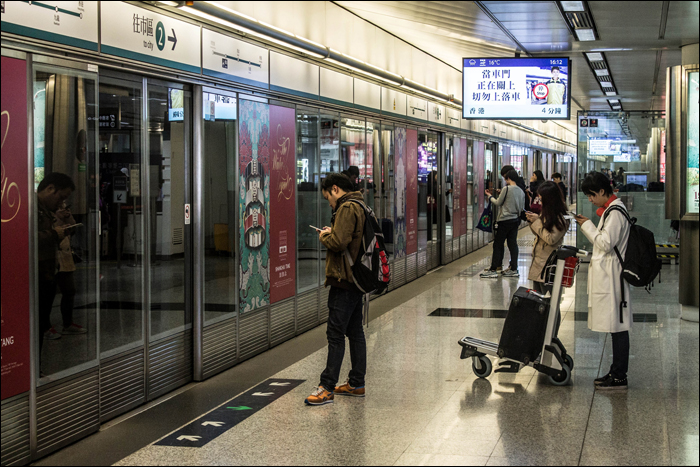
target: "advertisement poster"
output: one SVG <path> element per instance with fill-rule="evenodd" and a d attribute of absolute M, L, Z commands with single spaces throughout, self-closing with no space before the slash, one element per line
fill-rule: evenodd
<path fill-rule="evenodd" d="M 409 129 L 406 132 L 406 254 L 409 255 L 417 252 L 418 248 L 418 240 L 417 236 L 418 226 L 418 194 L 417 187 L 418 183 L 417 176 L 417 130 Z"/>
<path fill-rule="evenodd" d="M 240 106 L 239 173 L 240 263 L 240 312 L 248 312 L 270 304 L 270 283 L 269 228 L 270 188 L 269 164 L 270 152 L 270 119 L 269 108 L 267 104 L 242 100 Z"/>
<path fill-rule="evenodd" d="M 27 145 L 27 81 L 25 61 L 2 56 L 2 83 L 1 87 L 2 103 L 2 224 L 2 262 L 3 266 L 1 301 L 1 396 L 2 400 L 28 391 L 30 383 L 29 274 L 28 254 L 29 248 L 28 184 Z"/>
<path fill-rule="evenodd" d="M 458 238 L 461 234 L 461 211 L 460 204 L 461 198 L 460 194 L 462 189 L 460 175 L 461 169 L 460 150 L 461 143 L 460 139 L 455 137 L 453 141 L 453 163 L 452 184 L 453 188 L 452 197 L 452 216 L 453 238 Z"/>
<path fill-rule="evenodd" d="M 460 166 L 459 173 L 461 190 L 460 191 L 460 211 L 461 228 L 460 226 L 461 235 L 467 234 L 467 169 L 468 155 L 467 138 L 460 138 L 460 150 L 459 154 L 460 162 Z"/>
<path fill-rule="evenodd" d="M 395 258 L 400 258 L 406 255 L 406 128 L 395 128 L 395 155 L 394 159 L 395 167 L 395 179 L 394 194 L 395 198 L 394 209 L 394 217 L 395 221 L 394 226 L 394 254 Z"/>
<path fill-rule="evenodd" d="M 568 58 L 463 58 L 463 117 L 469 119 L 569 119 L 570 85 L 570 66 Z"/>
<path fill-rule="evenodd" d="M 270 106 L 269 110 L 270 126 L 270 151 L 271 155 L 270 174 L 270 238 L 271 304 L 296 295 L 296 229 L 295 206 L 295 112 L 293 108 Z"/>
<path fill-rule="evenodd" d="M 478 202 L 477 210 L 474 215 L 475 227 L 478 223 L 482 213 L 486 206 L 486 198 L 484 190 L 488 187 L 486 180 L 485 155 L 485 143 L 482 141 L 476 141 L 475 146 L 476 152 L 474 156 L 474 189 Z"/>
<path fill-rule="evenodd" d="M 687 172 L 687 194 L 686 209 L 688 213 L 699 214 L 699 144 L 700 143 L 698 126 L 699 122 L 698 105 L 699 100 L 698 87 L 698 72 L 691 72 L 688 77 L 688 108 L 687 141 L 687 159 L 688 163 Z"/>
<path fill-rule="evenodd" d="M 659 158 L 660 162 L 660 182 L 665 183 L 666 181 L 666 131 L 661 131 L 660 134 L 661 134 L 660 139 L 661 139 L 660 148 Z"/>

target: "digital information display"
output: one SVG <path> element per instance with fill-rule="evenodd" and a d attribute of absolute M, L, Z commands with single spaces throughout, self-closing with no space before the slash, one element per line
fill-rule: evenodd
<path fill-rule="evenodd" d="M 515 119 L 568 120 L 570 116 L 570 86 L 571 66 L 569 58 L 463 58 L 463 119 Z"/>
<path fill-rule="evenodd" d="M 603 138 L 592 138 L 588 140 L 589 152 L 590 155 L 605 155 L 620 156 L 622 153 L 622 144 L 619 140 L 615 140 Z"/>

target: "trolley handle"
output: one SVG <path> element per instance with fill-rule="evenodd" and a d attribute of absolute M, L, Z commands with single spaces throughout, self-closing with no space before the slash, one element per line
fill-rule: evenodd
<path fill-rule="evenodd" d="M 579 249 L 573 246 L 567 245 L 562 245 L 557 251 L 557 259 L 564 259 L 575 256 L 580 257 L 585 257 L 589 255 L 589 252 L 585 250 Z"/>

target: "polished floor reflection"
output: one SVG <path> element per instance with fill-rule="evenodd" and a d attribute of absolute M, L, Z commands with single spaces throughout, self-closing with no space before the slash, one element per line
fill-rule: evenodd
<path fill-rule="evenodd" d="M 460 360 L 457 342 L 464 334 L 497 341 L 504 323 L 497 310 L 505 310 L 518 286 L 527 285 L 528 246 L 522 246 L 519 262 L 521 278 L 478 279 L 478 272 L 489 265 L 489 247 L 444 267 L 379 300 L 391 300 L 393 309 L 370 322 L 367 334 L 368 348 L 367 398 L 337 398 L 333 405 L 306 408 L 302 400 L 311 392 L 324 365 L 327 351 L 322 349 L 278 372 L 274 378 L 305 379 L 305 383 L 199 449 L 150 445 L 123 459 L 118 465 L 548 465 L 698 465 L 698 325 L 679 320 L 677 266 L 664 266 L 663 279 L 649 296 L 642 288 L 632 291 L 633 312 L 656 317 L 635 323 L 631 331 L 630 390 L 616 394 L 596 393 L 592 380 L 605 372 L 611 362 L 611 341 L 606 335 L 589 331 L 586 322 L 576 319 L 586 312 L 586 267 L 582 267 L 575 284 L 563 297 L 560 337 L 576 360 L 571 386 L 555 387 L 529 367 L 517 374 L 498 373 L 481 380 L 473 374 L 470 360 Z M 437 308 L 471 310 L 451 316 L 430 316 Z M 417 296 L 409 291 L 428 281 L 433 286 Z M 522 245 L 528 245 L 527 231 L 521 232 Z M 349 355 L 341 374 L 348 374 Z"/>

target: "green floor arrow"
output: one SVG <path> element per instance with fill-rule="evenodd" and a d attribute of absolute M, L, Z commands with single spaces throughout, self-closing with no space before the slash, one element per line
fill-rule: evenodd
<path fill-rule="evenodd" d="M 252 410 L 252 408 L 245 406 L 239 406 L 237 407 L 227 407 L 227 409 L 230 409 L 239 411 L 248 410 Z"/>

